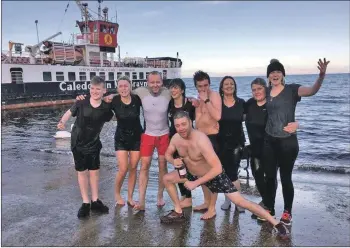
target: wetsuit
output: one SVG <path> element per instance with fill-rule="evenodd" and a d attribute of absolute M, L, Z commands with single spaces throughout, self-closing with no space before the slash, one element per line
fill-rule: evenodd
<path fill-rule="evenodd" d="M 164 156 L 167 148 L 169 144 L 169 128 L 167 111 L 169 102 L 171 98 L 170 92 L 167 88 L 163 87 L 157 95 L 154 95 L 147 87 L 141 87 L 134 90 L 133 93 L 139 96 L 141 100 L 143 109 L 144 121 L 145 119 L 144 127 L 145 131 L 141 136 L 141 144 L 140 149 L 141 157 L 149 157 L 153 155 L 154 148 L 157 148 L 158 155 Z"/>
<path fill-rule="evenodd" d="M 115 151 L 121 150 L 130 151 L 139 151 L 140 149 L 141 135 L 143 131 L 140 120 L 140 107 L 142 106 L 140 98 L 136 95 L 131 94 L 131 102 L 128 104 L 123 103 L 120 95 L 116 95 L 113 99 L 111 103 L 111 107 L 115 114 L 118 123 L 117 128 L 115 134 Z"/>
<path fill-rule="evenodd" d="M 263 198 L 265 190 L 265 181 L 264 170 L 261 163 L 263 146 L 265 133 L 265 129 L 267 117 L 266 103 L 260 106 L 257 105 L 257 102 L 253 97 L 246 102 L 244 111 L 246 115 L 245 122 L 250 143 L 251 155 L 250 159 L 252 172 L 256 183 L 257 188 L 262 198 Z"/>
<path fill-rule="evenodd" d="M 242 123 L 243 119 L 245 101 L 241 98 L 237 98 L 234 105 L 230 107 L 227 107 L 222 99 L 222 115 L 219 124 L 220 127 L 218 137 L 219 145 L 220 149 L 219 153 L 219 157 L 224 168 L 226 173 L 232 182 L 238 180 L 238 171 L 240 164 L 243 149 L 245 141 Z"/>
<path fill-rule="evenodd" d="M 168 117 L 170 122 L 170 126 L 169 139 L 171 139 L 176 132 L 174 121 L 173 117 L 176 112 L 177 111 L 182 110 L 188 112 L 192 122 L 195 120 L 195 108 L 192 104 L 192 103 L 188 101 L 185 97 L 182 107 L 178 108 L 176 108 L 174 104 L 174 99 L 170 100 L 168 107 Z M 185 188 L 183 183 L 179 183 L 178 185 L 180 190 L 181 195 L 186 197 L 187 198 L 192 198 L 191 191 Z M 179 156 L 177 151 L 176 150 L 173 156 L 176 158 Z"/>
<path fill-rule="evenodd" d="M 109 104 L 102 101 L 99 107 L 93 107 L 90 103 L 90 96 L 84 100 L 80 101 L 76 101 L 74 105 L 70 109 L 72 116 L 76 118 L 71 134 L 71 148 L 74 159 L 76 171 L 94 170 L 98 170 L 100 166 L 100 153 L 102 146 L 99 136 L 105 122 L 110 121 L 113 116 L 113 112 L 112 112 Z"/>
<path fill-rule="evenodd" d="M 281 92 L 275 97 L 270 97 L 270 90 L 268 90 L 266 107 L 268 113 L 268 117 L 266 125 L 266 135 L 264 140 L 263 153 L 263 164 L 266 177 L 266 190 L 264 199 L 264 203 L 272 212 L 274 210 L 276 191 L 276 186 L 275 181 L 277 177 L 277 169 L 280 168 L 280 175 L 284 200 L 284 209 L 291 213 L 294 195 L 294 189 L 292 181 L 292 172 L 299 150 L 299 146 L 296 133 L 290 134 L 282 129 L 291 122 L 295 122 L 295 109 L 297 104 L 301 99 L 298 93 L 299 84 L 286 84 Z"/>

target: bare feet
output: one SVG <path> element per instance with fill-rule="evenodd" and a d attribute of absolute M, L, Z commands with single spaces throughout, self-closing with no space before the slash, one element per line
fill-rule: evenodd
<path fill-rule="evenodd" d="M 140 204 L 141 203 L 137 203 L 135 204 L 133 209 L 136 211 L 145 211 L 145 206 Z"/>
<path fill-rule="evenodd" d="M 202 215 L 201 218 L 203 220 L 208 220 L 214 218 L 216 215 L 216 211 L 214 208 L 213 210 L 209 210 Z"/>
<path fill-rule="evenodd" d="M 181 208 L 193 207 L 192 206 L 192 198 L 185 198 L 181 200 L 180 203 Z"/>
<path fill-rule="evenodd" d="M 119 197 L 116 197 L 116 204 L 114 205 L 119 206 L 124 206 L 125 205 L 125 201 L 123 199 L 123 197 L 122 199 L 119 195 Z"/>
<path fill-rule="evenodd" d="M 165 201 L 161 198 L 162 199 L 158 199 L 157 204 L 158 207 L 163 207 L 165 205 Z"/>
<path fill-rule="evenodd" d="M 193 209 L 194 212 L 198 212 L 207 211 L 208 209 L 209 204 L 208 203 L 204 203 L 198 206 L 195 206 Z"/>
<path fill-rule="evenodd" d="M 133 207 L 134 207 L 136 203 L 135 202 L 135 201 L 131 199 L 130 201 L 128 198 L 127 204 L 128 206 Z"/>

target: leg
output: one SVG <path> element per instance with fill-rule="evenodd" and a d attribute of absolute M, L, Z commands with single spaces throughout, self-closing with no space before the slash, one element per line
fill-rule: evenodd
<path fill-rule="evenodd" d="M 116 155 L 118 163 L 118 167 L 119 167 L 118 171 L 116 175 L 115 182 L 115 200 L 117 205 L 125 205 L 125 202 L 121 196 L 121 188 L 123 184 L 124 180 L 128 170 L 128 151 L 122 150 L 118 150 L 117 152 L 116 150 Z"/>
<path fill-rule="evenodd" d="M 284 203 L 284 212 L 287 212 L 282 217 L 284 224 L 290 224 L 291 220 L 291 215 L 292 207 L 294 196 L 294 189 L 292 181 L 292 172 L 294 165 L 296 159 L 299 151 L 299 147 L 298 142 L 296 136 L 292 136 L 285 139 L 281 139 L 281 151 L 278 155 L 278 159 L 280 167 L 280 173 Z M 286 219 L 286 222 L 283 220 Z"/>
<path fill-rule="evenodd" d="M 88 170 L 84 170 L 86 171 L 78 171 L 77 173 L 78 177 L 78 181 L 81 194 L 83 202 L 84 203 L 90 203 L 90 202 L 88 194 L 88 186 L 89 182 L 88 175 Z"/>
<path fill-rule="evenodd" d="M 89 171 L 90 177 L 90 184 L 91 188 L 92 202 L 97 201 L 98 197 L 99 185 L 98 186 L 99 180 L 99 169 L 95 170 L 91 170 Z"/>
<path fill-rule="evenodd" d="M 164 176 L 167 172 L 167 166 L 166 162 L 165 157 L 164 155 L 159 155 L 158 159 L 159 169 L 159 182 L 158 193 L 157 202 L 157 206 L 164 206 L 165 204 L 164 200 L 163 199 L 163 193 L 164 189 L 163 178 Z"/>
<path fill-rule="evenodd" d="M 210 192 L 210 200 L 208 208 L 208 211 L 204 213 L 201 217 L 201 219 L 206 220 L 213 218 L 216 216 L 216 209 L 215 207 L 218 195 L 218 193 L 214 193 Z"/>
<path fill-rule="evenodd" d="M 255 180 L 256 186 L 262 198 L 264 197 L 265 187 L 265 177 L 263 169 L 261 164 L 261 160 L 260 159 L 256 157 L 252 157 L 251 160 L 251 168 L 253 176 Z M 277 177 L 276 180 L 277 182 Z"/>
<path fill-rule="evenodd" d="M 191 191 L 189 191 L 189 190 L 185 188 L 183 183 L 178 183 L 178 185 L 180 190 L 181 196 L 182 194 L 182 199 L 180 203 L 182 208 L 191 207 L 192 205 L 192 198 Z"/>
<path fill-rule="evenodd" d="M 270 215 L 268 211 L 267 211 L 263 208 L 257 204 L 247 200 L 241 196 L 242 195 L 238 192 L 233 192 L 235 193 L 227 193 L 225 194 L 234 204 L 243 208 L 247 209 L 254 214 L 265 219 L 270 222 L 273 226 L 277 225 L 279 222 Z"/>
<path fill-rule="evenodd" d="M 136 182 L 137 172 L 137 166 L 140 159 L 140 152 L 138 151 L 131 151 L 130 154 L 129 172 L 128 185 L 128 203 L 132 206 L 136 205 L 135 204 L 135 202 L 133 200 L 133 194 Z"/>
<path fill-rule="evenodd" d="M 179 182 L 184 182 L 188 179 L 180 179 L 180 178 L 177 171 L 173 171 L 171 172 L 166 174 L 163 178 L 163 182 L 166 189 L 174 205 L 174 208 L 177 213 L 182 213 L 182 209 L 180 203 L 180 202 L 175 184 Z"/>
<path fill-rule="evenodd" d="M 198 206 L 194 207 L 193 211 L 207 211 L 208 208 L 210 203 L 211 193 L 207 186 L 203 185 L 201 185 L 204 196 L 204 203 Z"/>

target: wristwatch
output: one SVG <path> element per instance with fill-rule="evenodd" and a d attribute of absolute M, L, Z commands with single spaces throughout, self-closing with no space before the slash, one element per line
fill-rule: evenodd
<path fill-rule="evenodd" d="M 210 99 L 207 99 L 203 102 L 206 103 L 210 102 Z"/>

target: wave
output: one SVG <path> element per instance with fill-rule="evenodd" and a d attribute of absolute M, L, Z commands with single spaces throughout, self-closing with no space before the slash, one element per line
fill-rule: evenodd
<path fill-rule="evenodd" d="M 34 148 L 36 149 L 31 149 L 31 151 L 43 152 L 57 154 L 72 154 L 72 152 L 68 150 L 64 150 L 48 149 L 42 149 Z"/>
<path fill-rule="evenodd" d="M 303 171 L 322 172 L 330 173 L 343 174 L 350 174 L 350 167 L 336 166 L 323 166 L 311 164 L 304 164 L 300 165 L 295 165 L 295 169 Z"/>

